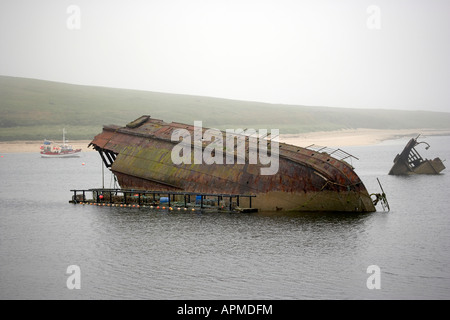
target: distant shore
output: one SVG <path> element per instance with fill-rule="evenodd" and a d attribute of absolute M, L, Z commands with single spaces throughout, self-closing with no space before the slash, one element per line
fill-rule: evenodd
<path fill-rule="evenodd" d="M 367 145 L 374 145 L 386 140 L 391 140 L 406 137 L 417 137 L 419 134 L 425 137 L 429 136 L 444 135 L 450 135 L 450 130 L 422 129 L 409 129 L 393 130 L 371 129 L 346 129 L 348 130 L 327 131 L 306 133 L 302 134 L 280 135 L 280 142 L 305 147 L 309 146 L 313 144 L 321 146 L 336 147 Z"/>
<path fill-rule="evenodd" d="M 309 146 L 313 144 L 322 146 L 337 147 L 365 145 L 373 145 L 383 141 L 405 137 L 415 137 L 420 134 L 424 136 L 443 135 L 450 135 L 450 130 L 418 129 L 387 130 L 373 129 L 347 129 L 349 130 L 326 131 L 297 134 L 282 134 L 279 138 L 280 142 L 291 144 L 303 147 Z M 40 152 L 40 147 L 43 141 L 7 141 L 5 142 L 0 142 L 0 153 L 29 153 Z M 76 140 L 69 143 L 76 149 L 81 148 L 83 152 L 91 152 L 95 150 L 88 147 L 90 140 Z"/>

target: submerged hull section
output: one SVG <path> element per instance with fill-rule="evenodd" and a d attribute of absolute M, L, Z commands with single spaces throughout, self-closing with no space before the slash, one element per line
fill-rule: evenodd
<path fill-rule="evenodd" d="M 171 135 L 174 129 L 185 129 L 193 133 L 193 126 L 177 123 L 168 123 L 145 116 L 138 119 L 126 127 L 108 126 L 104 127 L 103 132 L 95 137 L 91 144 L 101 155 L 105 163 L 115 175 L 121 187 L 146 190 L 180 191 L 222 194 L 246 194 L 257 195 L 252 200 L 252 206 L 263 211 L 295 210 L 302 211 L 325 211 L 370 212 L 376 211 L 373 203 L 364 185 L 348 163 L 334 158 L 327 153 L 285 144 L 279 144 L 279 169 L 275 175 L 260 175 L 260 169 L 267 166 L 260 164 L 249 164 L 247 160 L 244 164 L 173 164 L 171 157 L 172 148 L 178 143 L 171 141 Z"/>
<path fill-rule="evenodd" d="M 401 175 L 424 174 L 438 174 L 446 168 L 440 158 L 436 158 L 432 160 L 422 158 L 415 148 L 419 144 L 423 143 L 427 145 L 426 150 L 430 147 L 426 142 L 418 142 L 416 138 L 412 138 L 406 145 L 403 151 L 395 157 L 394 164 L 389 172 L 389 175 Z"/>

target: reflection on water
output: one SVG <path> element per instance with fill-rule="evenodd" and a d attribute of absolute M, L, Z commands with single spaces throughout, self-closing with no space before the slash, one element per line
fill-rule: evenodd
<path fill-rule="evenodd" d="M 393 159 L 404 143 L 346 148 L 360 159 L 354 166 L 370 192 L 380 192 L 376 177 L 382 182 L 391 206 L 391 213 L 381 211 L 366 214 L 281 212 L 248 214 L 163 212 L 147 209 L 99 207 L 68 204 L 70 189 L 98 187 L 102 185 L 100 161 L 96 153 L 85 153 L 81 159 L 43 159 L 31 154 L 8 154 L 1 158 L 0 169 L 2 180 L 0 195 L 2 208 L 0 230 L 0 298 L 77 299 L 374 299 L 404 299 L 429 298 L 446 299 L 450 297 L 450 274 L 447 269 L 450 262 L 450 219 L 448 214 L 449 174 L 445 171 L 439 176 L 396 177 L 387 175 Z M 67 290 L 65 271 L 69 265 L 79 265 L 81 270 L 81 290 Z M 441 159 L 450 158 L 449 136 L 427 139 Z M 378 265 L 381 270 L 381 290 L 369 290 L 366 285 L 369 265 Z M 111 179 L 108 175 L 105 180 L 106 188 Z"/>

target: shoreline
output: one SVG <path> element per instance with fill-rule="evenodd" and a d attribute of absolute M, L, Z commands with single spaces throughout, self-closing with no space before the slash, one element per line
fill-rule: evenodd
<path fill-rule="evenodd" d="M 330 147 L 363 146 L 375 145 L 387 140 L 394 140 L 406 137 L 413 138 L 417 137 L 419 134 L 424 137 L 431 136 L 437 136 L 450 135 L 450 130 L 428 129 L 402 129 L 396 130 L 374 129 L 367 129 L 360 128 L 356 129 L 348 129 L 332 131 L 328 131 L 312 132 L 300 134 L 290 134 L 280 135 L 279 141 L 284 143 L 296 145 L 302 147 L 306 147 L 314 144 L 315 145 Z"/>
<path fill-rule="evenodd" d="M 408 129 L 394 130 L 372 129 L 344 129 L 346 130 L 327 131 L 313 132 L 297 134 L 280 134 L 279 142 L 290 144 L 302 147 L 306 147 L 314 144 L 319 146 L 336 147 L 374 145 L 386 140 L 392 140 L 407 137 L 416 137 L 420 134 L 424 136 L 450 135 L 450 130 L 424 129 Z M 41 141 L 4 141 L 0 143 L 0 153 L 38 153 L 43 142 Z M 92 140 L 74 140 L 69 143 L 76 149 L 81 148 L 83 152 L 91 152 L 96 150 L 87 147 Z"/>

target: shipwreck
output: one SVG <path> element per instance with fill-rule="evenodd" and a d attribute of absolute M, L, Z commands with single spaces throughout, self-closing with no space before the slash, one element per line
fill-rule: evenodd
<path fill-rule="evenodd" d="M 423 159 L 421 155 L 418 152 L 416 148 L 419 144 L 424 144 L 426 145 L 425 149 L 428 150 L 431 146 L 426 142 L 417 142 L 420 135 L 415 138 L 410 139 L 406 145 L 401 153 L 396 155 L 394 159 L 394 164 L 390 170 L 388 175 L 400 175 L 423 174 L 438 174 L 445 169 L 445 167 L 441 159 L 438 157 L 432 160 L 427 159 Z"/>
<path fill-rule="evenodd" d="M 262 211 L 286 211 L 374 212 L 380 195 L 374 200 L 368 192 L 349 161 L 353 156 L 339 149 L 333 150 L 311 146 L 306 148 L 282 143 L 278 143 L 275 151 L 273 137 L 260 136 L 255 137 L 260 144 L 264 139 L 268 154 L 277 152 L 277 170 L 270 174 L 263 174 L 261 170 L 268 167 L 268 163 L 260 160 L 251 164 L 248 159 L 254 152 L 251 142 L 254 136 L 244 135 L 246 153 L 242 155 L 239 151 L 238 143 L 232 147 L 221 145 L 211 148 L 218 138 L 208 140 L 203 135 L 208 129 L 202 128 L 200 141 L 185 140 L 185 145 L 193 148 L 194 152 L 187 155 L 187 159 L 193 161 L 173 162 L 173 149 L 180 146 L 181 135 L 174 141 L 173 136 L 175 132 L 184 132 L 186 137 L 198 135 L 194 126 L 175 122 L 168 123 L 144 115 L 125 126 L 109 125 L 103 127 L 103 131 L 94 138 L 89 145 L 99 153 L 106 167 L 111 170 L 121 188 L 137 190 L 155 190 L 175 192 L 194 192 L 208 194 L 232 194 L 251 195 L 252 206 Z M 201 152 L 210 152 L 217 157 L 217 151 L 224 151 L 219 155 L 224 160 L 217 163 L 194 162 L 196 147 Z M 225 142 L 225 131 L 219 131 L 223 137 Z M 233 164 L 225 160 L 234 159 Z"/>

